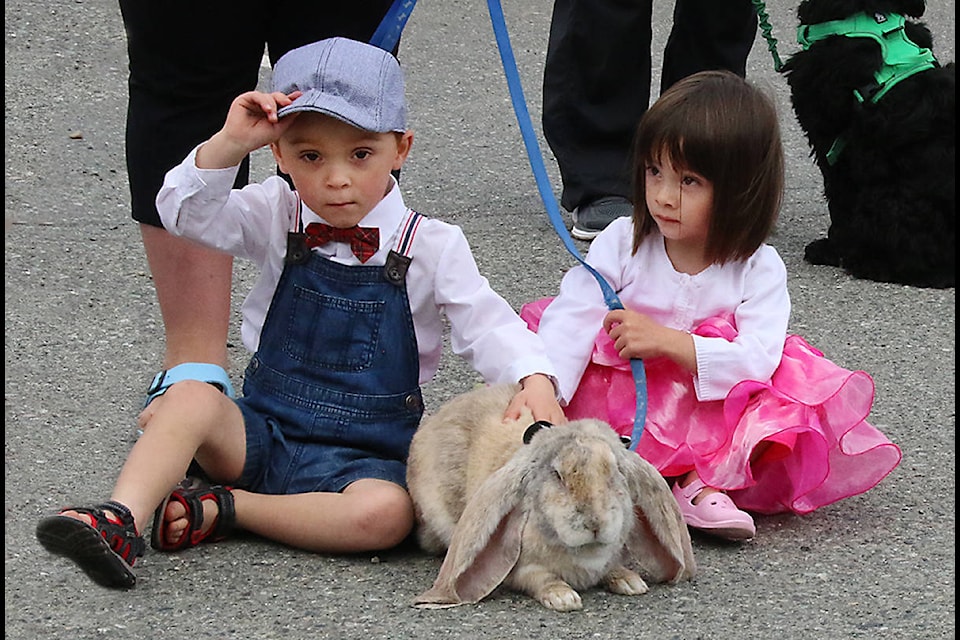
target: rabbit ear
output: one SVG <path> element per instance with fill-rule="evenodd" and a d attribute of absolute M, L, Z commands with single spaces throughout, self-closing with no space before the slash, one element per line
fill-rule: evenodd
<path fill-rule="evenodd" d="M 449 547 L 433 586 L 414 600 L 416 606 L 438 608 L 478 602 L 501 584 L 514 567 L 520 554 L 522 532 L 527 520 L 527 513 L 518 503 L 524 493 L 525 473 L 530 467 L 529 455 L 517 454 L 505 465 L 488 477 L 469 500 L 453 532 Z"/>
<path fill-rule="evenodd" d="M 624 457 L 621 461 L 621 467 L 627 480 L 631 496 L 635 507 L 636 523 L 627 545 L 627 550 L 632 560 L 642 567 L 654 582 L 676 582 L 693 577 L 696 567 L 689 532 L 675 499 L 665 480 L 653 466 L 634 452 L 623 451 Z"/>

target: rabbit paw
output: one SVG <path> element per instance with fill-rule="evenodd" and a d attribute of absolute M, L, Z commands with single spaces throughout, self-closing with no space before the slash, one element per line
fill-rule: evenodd
<path fill-rule="evenodd" d="M 572 611 L 582 609 L 582 599 L 578 592 L 571 587 L 567 583 L 560 581 L 556 581 L 546 586 L 534 596 L 542 605 L 549 609 L 560 612 Z"/>
<path fill-rule="evenodd" d="M 603 582 L 606 589 L 611 592 L 622 595 L 640 595 L 648 592 L 648 586 L 638 573 L 621 566 L 608 573 Z"/>

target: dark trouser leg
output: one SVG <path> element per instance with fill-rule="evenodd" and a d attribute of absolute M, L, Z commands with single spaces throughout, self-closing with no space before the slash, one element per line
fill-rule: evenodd
<path fill-rule="evenodd" d="M 651 1 L 619 2 L 608 0 L 555 0 L 543 78 L 543 129 L 545 137 L 557 160 L 563 184 L 561 203 L 568 211 L 605 195 L 631 196 L 630 161 L 632 140 L 637 123 L 649 104 L 651 73 Z"/>
<path fill-rule="evenodd" d="M 717 69 L 727 69 L 745 78 L 747 60 L 757 33 L 757 15 L 751 0 L 676 0 L 674 11 L 673 26 L 665 48 L 661 82 L 661 93 L 678 80 L 699 71 Z"/>

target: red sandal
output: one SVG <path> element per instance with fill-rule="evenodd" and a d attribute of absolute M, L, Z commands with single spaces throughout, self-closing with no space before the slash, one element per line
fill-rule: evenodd
<path fill-rule="evenodd" d="M 155 511 L 151 533 L 151 546 L 158 551 L 171 552 L 190 548 L 204 542 L 216 542 L 225 539 L 234 528 L 236 520 L 233 495 L 229 486 L 211 485 L 198 477 L 187 477 L 179 483 Z M 178 502 L 183 505 L 190 524 L 177 541 L 168 544 L 163 535 L 164 517 L 166 508 L 170 501 Z M 218 506 L 219 513 L 212 527 L 204 533 L 201 531 L 204 517 L 203 501 L 213 499 Z"/>
<path fill-rule="evenodd" d="M 125 505 L 111 501 L 92 507 L 71 507 L 61 510 L 59 514 L 44 518 L 37 524 L 36 535 L 41 545 L 49 552 L 72 560 L 96 583 L 108 588 L 129 588 L 134 586 L 136 578 L 131 569 L 137 558 L 144 554 L 145 543 L 137 531 L 130 511 Z M 89 516 L 91 524 L 62 514 L 67 511 L 72 511 Z"/>

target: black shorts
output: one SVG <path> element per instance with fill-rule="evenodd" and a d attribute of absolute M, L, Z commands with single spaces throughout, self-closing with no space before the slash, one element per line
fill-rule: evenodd
<path fill-rule="evenodd" d="M 265 46 L 273 63 L 289 49 L 337 35 L 368 42 L 390 5 L 391 0 L 364 0 L 360 2 L 337 2 L 282 0 L 266 3 L 243 0 L 167 0 L 163 1 L 119 0 L 127 37 L 129 65 L 129 96 L 126 126 L 126 158 L 131 195 L 132 216 L 137 222 L 162 227 L 154 202 L 168 170 L 182 162 L 191 149 L 220 130 L 232 100 L 242 93 L 256 88 Z M 242 166 L 235 186 L 246 185 L 249 175 L 249 158 Z"/>

